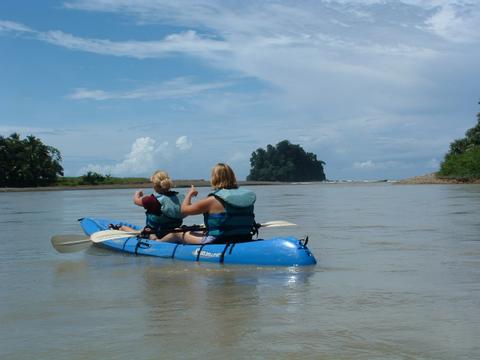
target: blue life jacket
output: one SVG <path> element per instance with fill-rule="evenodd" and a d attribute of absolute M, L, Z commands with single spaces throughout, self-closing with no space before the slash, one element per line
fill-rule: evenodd
<path fill-rule="evenodd" d="M 152 228 L 156 233 L 167 232 L 182 225 L 183 219 L 180 208 L 185 196 L 172 191 L 165 194 L 156 194 L 154 195 L 160 204 L 160 212 L 156 213 L 146 212 L 146 226 Z"/>
<path fill-rule="evenodd" d="M 215 236 L 218 241 L 227 241 L 231 242 L 251 239 L 253 234 L 256 233 L 256 224 L 254 214 L 254 204 L 256 200 L 256 196 L 254 192 L 246 189 L 224 189 L 216 190 L 208 195 L 213 196 L 221 202 L 225 209 L 225 212 L 212 214 L 208 213 L 204 213 L 204 222 L 207 229 L 207 235 Z"/>

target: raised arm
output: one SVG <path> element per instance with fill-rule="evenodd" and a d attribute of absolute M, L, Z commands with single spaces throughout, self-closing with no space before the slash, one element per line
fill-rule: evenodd
<path fill-rule="evenodd" d="M 186 195 L 184 200 L 181 206 L 181 211 L 184 216 L 200 214 L 207 212 L 209 212 L 210 208 L 213 198 L 208 197 L 197 202 L 193 204 L 191 203 L 192 197 L 198 196 L 198 193 L 194 186 L 192 185 L 189 191 Z"/>

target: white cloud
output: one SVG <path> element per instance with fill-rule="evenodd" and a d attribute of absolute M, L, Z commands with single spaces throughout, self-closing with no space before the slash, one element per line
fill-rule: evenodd
<path fill-rule="evenodd" d="M 405 37 L 405 27 L 399 25 L 389 9 L 390 3 L 377 2 L 385 11 L 370 14 L 375 21 L 363 20 L 344 11 L 351 8 L 367 10 L 370 2 L 353 4 L 335 1 L 303 3 L 249 2 L 234 4 L 212 1 L 176 2 L 157 0 L 132 1 L 80 0 L 65 2 L 65 8 L 93 11 L 116 12 L 128 15 L 141 22 L 182 25 L 188 29 L 153 41 L 118 41 L 83 38 L 60 31 L 36 32 L 37 39 L 71 49 L 107 55 L 139 58 L 159 58 L 180 53 L 199 58 L 216 68 L 232 70 L 244 76 L 257 79 L 280 90 L 276 100 L 284 106 L 292 103 L 297 108 L 314 105 L 324 109 L 328 103 L 337 108 L 346 108 L 336 106 L 340 99 L 362 98 L 359 103 L 382 107 L 387 103 L 385 88 L 390 88 L 389 98 L 396 97 L 401 98 L 403 93 L 431 85 L 418 72 L 419 67 L 437 57 L 438 51 L 427 37 L 429 31 L 424 31 L 424 41 L 411 40 L 421 37 Z M 178 96 L 189 96 L 189 91 L 197 93 L 226 85 L 221 83 L 205 84 L 190 84 L 183 89 L 177 88 L 176 93 L 162 85 L 123 91 L 81 88 L 76 89 L 68 98 L 101 100 L 118 99 L 160 99 Z M 409 32 L 420 32 L 428 18 L 419 14 L 417 23 L 409 25 Z M 388 31 L 388 38 L 377 34 L 379 25 L 383 32 Z M 203 29 L 203 35 L 189 28 Z M 194 85 L 208 87 L 194 89 Z"/>
<path fill-rule="evenodd" d="M 83 51 L 105 55 L 120 56 L 138 58 L 138 59 L 163 57 L 175 53 L 189 53 L 193 55 L 202 56 L 211 53 L 228 51 L 228 44 L 222 41 L 210 39 L 199 35 L 194 31 L 188 31 L 176 34 L 170 34 L 161 40 L 153 41 L 113 41 L 106 39 L 97 39 L 83 38 L 59 31 L 48 31 L 37 35 L 38 39 L 49 43 L 75 50 Z"/>
<path fill-rule="evenodd" d="M 140 175 L 147 176 L 157 168 L 161 158 L 167 156 L 165 151 L 168 147 L 168 142 L 165 142 L 156 147 L 156 140 L 149 137 L 142 137 L 136 139 L 132 145 L 130 152 L 125 156 L 124 160 L 119 163 L 112 165 L 108 165 L 90 164 L 80 170 L 78 174 L 83 174 L 89 171 L 94 171 L 103 174 L 110 174 L 114 176 L 136 176 Z"/>
<path fill-rule="evenodd" d="M 25 33 L 31 32 L 35 32 L 35 31 L 28 27 L 20 23 L 6 20 L 0 20 L 0 32 L 27 32 Z"/>
<path fill-rule="evenodd" d="M 477 7 L 469 10 L 470 7 L 447 3 L 439 7 L 439 10 L 425 22 L 429 29 L 434 33 L 448 40 L 455 42 L 474 42 L 480 39 L 480 11 Z"/>
<path fill-rule="evenodd" d="M 66 96 L 68 98 L 74 100 L 82 100 L 86 99 L 101 100 L 105 100 L 115 98 L 117 98 L 110 93 L 108 93 L 102 90 L 90 90 L 82 88 L 77 88 L 73 93 Z"/>
<path fill-rule="evenodd" d="M 232 83 L 222 82 L 217 82 L 195 83 L 189 78 L 180 77 L 169 81 L 166 81 L 158 85 L 148 86 L 126 91 L 115 91 L 93 90 L 78 88 L 72 93 L 65 97 L 74 100 L 94 100 L 98 101 L 111 100 L 133 100 L 137 99 L 148 100 L 152 100 L 173 99 L 190 97 L 228 87 Z"/>
<path fill-rule="evenodd" d="M 377 165 L 371 160 L 367 160 L 369 161 L 361 162 L 355 162 L 353 165 L 354 168 L 357 169 L 373 169 L 377 167 Z"/>
<path fill-rule="evenodd" d="M 180 136 L 176 141 L 176 147 L 181 151 L 187 151 L 191 149 L 192 148 L 192 144 L 189 140 L 187 136 Z"/>
<path fill-rule="evenodd" d="M 123 57 L 131 57 L 140 59 L 164 57 L 176 53 L 187 53 L 202 57 L 208 54 L 213 57 L 216 52 L 220 53 L 229 51 L 229 44 L 224 41 L 197 34 L 196 31 L 191 30 L 167 35 L 163 39 L 154 41 L 113 41 L 106 39 L 83 38 L 60 31 L 55 30 L 43 32 L 35 30 L 23 24 L 17 22 L 6 20 L 0 20 L 0 31 L 5 33 L 12 32 L 27 35 L 41 41 L 64 47 L 69 49 L 107 55 Z"/>
<path fill-rule="evenodd" d="M 408 168 L 412 165 L 401 161 L 395 161 L 389 160 L 387 161 L 375 162 L 371 160 L 367 160 L 369 161 L 361 162 L 356 162 L 352 165 L 354 169 L 363 170 L 383 170 L 399 168 Z"/>
<path fill-rule="evenodd" d="M 45 135 L 60 135 L 65 132 L 65 129 L 51 128 L 42 127 L 28 126 L 17 126 L 11 125 L 13 126 L 0 126 L 0 135 L 5 136 L 9 136 L 14 133 L 18 133 L 22 137 L 34 134 L 34 136 Z"/>

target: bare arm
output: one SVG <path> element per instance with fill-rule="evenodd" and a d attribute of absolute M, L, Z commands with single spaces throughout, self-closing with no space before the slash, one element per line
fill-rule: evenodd
<path fill-rule="evenodd" d="M 184 200 L 181 206 L 181 211 L 184 216 L 191 215 L 201 214 L 209 211 L 211 207 L 212 201 L 214 198 L 209 197 L 201 200 L 193 204 L 191 203 L 192 197 L 198 196 L 198 193 L 194 186 L 192 185 L 189 191 L 186 195 Z"/>

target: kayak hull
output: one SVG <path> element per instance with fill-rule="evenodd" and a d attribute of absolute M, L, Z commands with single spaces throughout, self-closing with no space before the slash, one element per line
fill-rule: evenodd
<path fill-rule="evenodd" d="M 290 236 L 288 237 L 277 237 L 269 239 L 258 239 L 247 242 L 227 244 L 208 244 L 200 245 L 171 243 L 134 237 L 128 237 L 111 240 L 96 244 L 105 248 L 131 254 L 150 256 L 188 261 L 230 264 L 264 265 L 271 266 L 304 266 L 316 264 L 316 259 L 310 251 L 303 240 Z M 90 235 L 95 232 L 108 229 L 108 224 L 127 225 L 140 231 L 141 227 L 126 222 L 107 219 L 84 218 L 79 220 L 80 224 L 86 235 Z"/>

